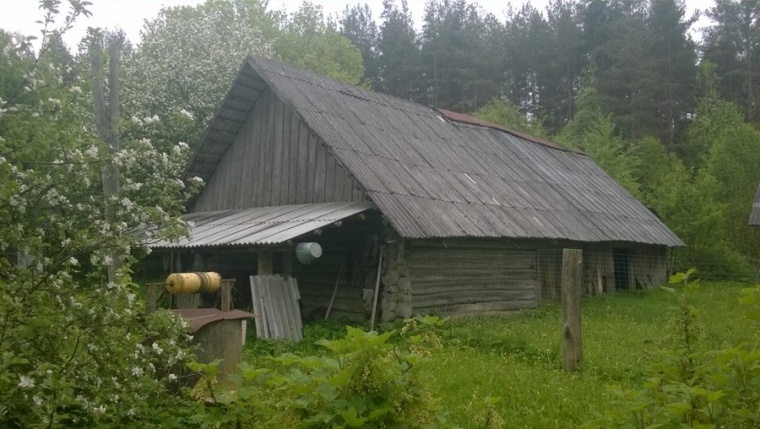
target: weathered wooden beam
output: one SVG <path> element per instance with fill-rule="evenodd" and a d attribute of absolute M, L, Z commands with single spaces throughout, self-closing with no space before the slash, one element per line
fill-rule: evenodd
<path fill-rule="evenodd" d="M 262 275 L 273 274 L 273 253 L 270 251 L 258 251 L 258 268 L 257 275 Z"/>
<path fill-rule="evenodd" d="M 160 283 L 149 283 L 146 287 L 146 299 L 145 308 L 146 316 L 156 311 L 157 304 L 158 288 L 164 285 Z"/>
<path fill-rule="evenodd" d="M 220 295 L 221 293 L 221 311 L 228 312 L 226 311 L 231 311 L 231 293 L 232 285 L 234 284 L 234 280 L 222 280 Z"/>
<path fill-rule="evenodd" d="M 283 252 L 283 277 L 287 280 L 292 276 L 293 270 L 293 252 L 294 251 L 291 250 Z"/>
<path fill-rule="evenodd" d="M 582 250 L 574 249 L 564 249 L 562 267 L 562 297 L 561 301 L 563 326 L 562 331 L 563 368 L 567 371 L 572 372 L 580 369 L 582 362 L 581 311 L 581 300 L 582 290 L 581 286 L 582 270 Z"/>

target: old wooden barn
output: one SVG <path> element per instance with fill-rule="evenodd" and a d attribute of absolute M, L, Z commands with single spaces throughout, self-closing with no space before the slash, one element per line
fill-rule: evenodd
<path fill-rule="evenodd" d="M 338 288 L 332 315 L 364 320 L 370 312 L 378 262 L 381 267 L 380 310 L 383 321 L 419 313 L 454 315 L 506 312 L 538 305 L 542 300 L 558 298 L 562 247 L 584 249 L 584 290 L 593 294 L 658 285 L 666 280 L 668 248 L 684 244 L 671 230 L 584 154 L 465 115 L 419 105 L 379 93 L 370 92 L 264 58 L 247 59 L 186 170 L 185 177 L 198 176 L 208 182 L 186 216 L 195 223 L 190 238 L 175 242 L 153 243 L 153 249 L 174 254 L 180 270 L 214 270 L 237 279 L 237 308 L 245 308 L 249 299 L 248 275 L 278 273 L 294 276 L 298 281 L 304 313 L 319 314 L 326 308 L 337 282 Z M 324 255 L 308 266 L 293 260 L 294 247 L 300 242 L 318 242 Z"/>

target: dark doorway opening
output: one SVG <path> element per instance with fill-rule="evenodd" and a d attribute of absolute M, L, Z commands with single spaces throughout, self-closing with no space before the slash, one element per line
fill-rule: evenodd
<path fill-rule="evenodd" d="M 628 249 L 618 249 L 613 249 L 614 274 L 616 289 L 630 289 L 633 287 L 630 283 L 630 261 L 631 251 Z"/>

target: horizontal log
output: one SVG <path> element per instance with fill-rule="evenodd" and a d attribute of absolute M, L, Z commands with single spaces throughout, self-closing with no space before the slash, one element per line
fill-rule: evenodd
<path fill-rule="evenodd" d="M 308 286 L 301 287 L 299 284 L 299 290 L 302 296 L 325 297 L 331 298 L 333 294 L 333 290 L 328 288 L 315 288 Z M 335 293 L 336 298 L 345 299 L 362 299 L 364 293 L 362 288 L 353 287 L 349 288 L 343 288 L 339 287 L 336 294 Z"/>
<path fill-rule="evenodd" d="M 416 308 L 418 306 L 427 307 L 446 306 L 456 304 L 496 302 L 506 302 L 535 301 L 536 297 L 534 290 L 529 293 L 506 293 L 484 292 L 470 295 L 464 294 L 445 294 L 435 295 L 413 296 L 413 302 Z"/>
<path fill-rule="evenodd" d="M 349 311 L 333 308 L 330 313 L 330 319 L 334 320 L 339 319 L 346 319 L 351 321 L 360 322 L 367 320 L 367 316 L 362 312 Z M 323 319 L 327 307 L 306 307 L 305 305 L 303 313 L 305 316 L 319 319 Z"/>
<path fill-rule="evenodd" d="M 423 287 L 415 283 L 412 292 L 413 296 L 460 294 L 467 295 L 482 293 L 529 293 L 535 291 L 536 285 L 534 281 L 533 283 L 503 285 L 505 284 L 490 284 L 486 283 L 482 284 L 472 285 L 463 288 L 461 284 L 454 284 L 446 286 L 435 286 Z"/>
<path fill-rule="evenodd" d="M 415 283 L 422 282 L 433 282 L 437 281 L 444 282 L 450 282 L 461 281 L 469 283 L 474 283 L 480 281 L 486 281 L 491 282 L 495 281 L 506 282 L 512 281 L 516 279 L 520 281 L 525 280 L 532 280 L 536 278 L 536 271 L 508 272 L 447 272 L 438 273 L 428 272 L 420 272 L 414 271 L 410 274 Z"/>
<path fill-rule="evenodd" d="M 414 313 L 421 314 L 434 313 L 444 315 L 479 314 L 487 312 L 511 312 L 522 309 L 536 307 L 537 303 L 532 299 L 527 301 L 491 302 L 487 303 L 459 304 L 437 307 L 432 307 L 414 306 Z"/>

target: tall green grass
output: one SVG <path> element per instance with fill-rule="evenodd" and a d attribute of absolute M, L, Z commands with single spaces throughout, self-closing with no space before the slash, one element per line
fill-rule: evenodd
<path fill-rule="evenodd" d="M 509 427 L 556 428 L 577 426 L 608 407 L 608 385 L 634 387 L 648 375 L 650 363 L 661 349 L 668 347 L 666 336 L 667 322 L 674 312 L 675 298 L 663 290 L 654 290 L 586 298 L 582 304 L 582 318 L 584 355 L 583 370 L 576 374 L 568 374 L 561 370 L 561 315 L 557 304 L 522 312 L 514 316 L 460 319 L 451 320 L 444 334 L 446 348 L 429 363 L 430 374 L 453 421 L 464 428 L 476 428 L 478 398 L 488 396 L 501 398 L 496 406 Z M 704 283 L 694 297 L 694 304 L 700 311 L 705 330 L 700 347 L 712 350 L 750 337 L 754 328 L 737 304 L 739 290 L 747 285 L 728 283 Z"/>
<path fill-rule="evenodd" d="M 674 313 L 675 298 L 665 291 L 655 290 L 585 298 L 582 304 L 582 316 L 584 359 L 582 372 L 567 374 L 561 368 L 561 315 L 558 305 L 550 305 L 509 316 L 451 319 L 439 333 L 445 348 L 439 350 L 424 364 L 433 388 L 447 412 L 450 423 L 465 428 L 481 428 L 485 398 L 499 398 L 494 406 L 509 427 L 544 428 L 576 427 L 610 407 L 608 385 L 635 387 L 648 376 L 650 363 L 668 345 L 665 340 L 668 321 Z M 755 328 L 737 304 L 739 290 L 747 285 L 735 283 L 704 283 L 693 297 L 693 303 L 700 311 L 705 330 L 700 348 L 715 349 L 749 338 Z M 249 340 L 246 350 L 246 361 L 267 366 L 267 356 L 288 352 L 317 355 L 322 350 L 313 343 L 322 338 L 337 338 L 345 333 L 344 325 L 334 322 L 322 322 L 306 327 L 304 341 L 297 345 Z"/>

